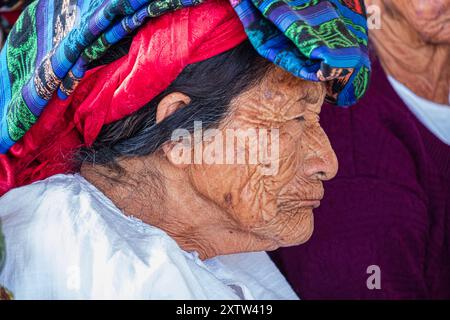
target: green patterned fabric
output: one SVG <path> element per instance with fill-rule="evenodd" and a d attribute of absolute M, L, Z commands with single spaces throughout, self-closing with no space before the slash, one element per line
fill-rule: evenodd
<path fill-rule="evenodd" d="M 370 75 L 370 60 L 368 54 L 368 37 L 366 13 L 363 0 L 230 0 L 239 16 L 251 41 L 260 54 L 295 75 L 310 81 L 327 81 L 327 101 L 338 106 L 350 106 L 362 97 L 368 88 Z"/>

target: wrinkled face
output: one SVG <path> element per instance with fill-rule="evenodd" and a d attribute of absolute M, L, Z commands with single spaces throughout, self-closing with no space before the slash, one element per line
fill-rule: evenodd
<path fill-rule="evenodd" d="M 417 33 L 421 35 L 422 39 L 426 42 L 437 44 L 439 43 L 446 44 L 450 44 L 450 0 L 384 0 L 385 5 L 396 15 L 399 15 L 405 18 L 406 20 Z"/>
<path fill-rule="evenodd" d="M 190 167 L 190 175 L 193 184 L 199 193 L 216 203 L 229 217 L 239 231 L 243 230 L 272 244 L 270 248 L 262 248 L 268 251 L 283 246 L 301 244 L 308 240 L 313 230 L 313 209 L 319 205 L 324 193 L 322 181 L 333 178 L 336 174 L 338 166 L 336 156 L 330 145 L 329 141 L 319 123 L 319 115 L 325 94 L 324 85 L 301 80 L 274 66 L 261 82 L 235 99 L 232 104 L 232 111 L 219 130 L 225 136 L 236 129 L 240 129 L 245 132 L 249 129 L 267 134 L 267 151 L 273 155 L 271 165 L 266 162 L 251 163 L 249 152 L 255 152 L 249 138 L 245 144 L 236 144 L 233 151 L 237 154 L 242 151 L 246 156 L 246 163 L 224 164 L 198 164 Z M 278 131 L 278 140 L 270 133 Z M 270 167 L 276 170 L 266 170 Z"/>

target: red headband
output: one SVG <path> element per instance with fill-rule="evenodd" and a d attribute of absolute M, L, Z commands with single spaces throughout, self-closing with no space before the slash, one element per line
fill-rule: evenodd
<path fill-rule="evenodd" d="M 66 100 L 52 99 L 35 125 L 10 150 L 6 155 L 0 155 L 0 195 L 15 187 L 43 179 L 55 174 L 73 171 L 71 158 L 75 149 L 85 145 L 90 145 L 95 141 L 103 125 L 113 122 L 133 113 L 150 101 L 170 85 L 187 65 L 207 59 L 226 51 L 238 45 L 247 37 L 239 19 L 229 3 L 221 1 L 210 1 L 198 6 L 182 9 L 151 20 L 141 28 L 133 40 L 129 53 L 115 62 L 89 71 L 85 76 L 73 95 Z"/>

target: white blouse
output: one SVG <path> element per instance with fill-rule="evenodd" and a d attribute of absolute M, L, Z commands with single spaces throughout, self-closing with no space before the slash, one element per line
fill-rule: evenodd
<path fill-rule="evenodd" d="M 387 76 L 390 82 L 396 92 L 410 110 L 424 126 L 434 134 L 440 140 L 450 146 L 450 87 L 449 90 L 449 105 L 442 105 L 425 99 L 417 95 L 401 83 L 391 76 Z"/>
<path fill-rule="evenodd" d="M 6 263 L 0 277 L 0 283 L 11 291 L 17 299 L 299 299 L 265 252 L 247 253 L 218 257 L 204 261 L 199 260 L 198 254 L 185 252 L 163 231 L 134 218 L 125 216 L 109 199 L 80 175 L 57 175 L 45 180 L 13 190 L 0 198 L 0 213 L 6 244 Z"/>

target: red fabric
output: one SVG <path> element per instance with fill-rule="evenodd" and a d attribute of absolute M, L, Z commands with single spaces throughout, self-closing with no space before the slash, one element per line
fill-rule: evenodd
<path fill-rule="evenodd" d="M 72 96 L 64 101 L 55 97 L 46 108 L 37 122 L 20 141 L 15 144 L 6 155 L 0 155 L 0 195 L 16 187 L 49 177 L 54 174 L 71 172 L 77 169 L 72 160 L 74 151 L 81 146 L 93 144 L 103 125 L 120 119 L 136 111 L 169 86 L 187 65 L 207 59 L 233 48 L 247 38 L 239 19 L 228 2 L 213 0 L 198 6 L 179 10 L 149 21 L 137 34 L 134 38 L 128 55 L 106 66 L 102 66 L 89 71 Z"/>
<path fill-rule="evenodd" d="M 4 17 L 8 22 L 11 26 L 12 25 L 16 22 L 20 15 L 22 11 L 22 8 L 19 9 L 14 11 L 8 12 L 1 12 L 0 15 Z"/>

